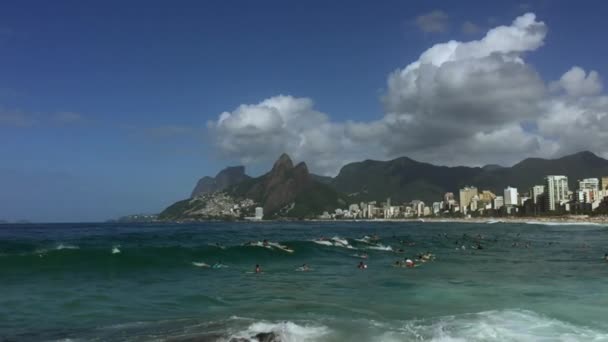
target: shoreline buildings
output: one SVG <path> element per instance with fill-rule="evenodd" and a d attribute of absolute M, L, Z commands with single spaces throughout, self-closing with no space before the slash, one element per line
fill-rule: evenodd
<path fill-rule="evenodd" d="M 504 188 L 502 196 L 498 196 L 489 190 L 479 191 L 477 187 L 471 185 L 460 188 L 457 200 L 453 192 L 446 192 L 440 200 L 427 205 L 423 201 L 415 200 L 405 204 L 397 205 L 389 198 L 384 202 L 379 204 L 375 201 L 352 204 L 345 209 L 336 209 L 334 213 L 324 213 L 321 218 L 369 219 L 380 218 L 386 219 L 411 218 L 433 216 L 497 216 L 520 215 L 533 216 L 547 214 L 588 214 L 601 210 L 603 214 L 608 214 L 608 176 L 597 178 L 585 178 L 577 181 L 577 188 L 574 192 L 569 189 L 568 177 L 564 175 L 549 175 L 544 178 L 544 184 L 533 185 L 526 193 L 520 193 L 516 187 L 508 186 Z"/>

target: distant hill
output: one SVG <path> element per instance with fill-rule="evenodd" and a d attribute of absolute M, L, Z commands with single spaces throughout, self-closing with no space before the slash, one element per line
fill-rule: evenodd
<path fill-rule="evenodd" d="M 345 165 L 330 184 L 335 190 L 349 195 L 349 202 L 360 200 L 384 200 L 390 196 L 394 203 L 420 199 L 426 202 L 439 201 L 445 192 L 453 192 L 457 195 L 458 190 L 465 185 L 472 185 L 501 194 L 506 186 L 518 187 L 520 192 L 527 192 L 530 187 L 536 184 L 543 184 L 545 175 L 567 175 L 570 187 L 574 189 L 579 178 L 608 176 L 608 160 L 603 159 L 590 152 L 581 152 L 557 159 L 528 158 L 512 167 L 502 167 L 495 165 L 489 165 L 482 168 L 476 167 L 453 167 L 437 166 L 403 157 L 388 161 L 376 161 L 368 160 Z"/>
<path fill-rule="evenodd" d="M 251 178 L 245 174 L 245 166 L 235 166 L 233 167 L 228 167 L 222 170 L 214 177 L 205 176 L 199 180 L 191 194 L 191 198 L 193 198 L 205 194 L 223 190 L 230 186 Z"/>

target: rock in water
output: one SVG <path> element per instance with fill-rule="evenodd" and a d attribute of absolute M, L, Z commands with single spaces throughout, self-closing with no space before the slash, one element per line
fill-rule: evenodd
<path fill-rule="evenodd" d="M 260 333 L 256 335 L 255 336 L 258 342 L 281 342 L 281 340 L 279 336 L 273 332 L 268 332 L 270 333 Z"/>

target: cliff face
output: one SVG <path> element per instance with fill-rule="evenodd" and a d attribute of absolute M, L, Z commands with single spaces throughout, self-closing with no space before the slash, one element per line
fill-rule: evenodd
<path fill-rule="evenodd" d="M 245 166 L 235 166 L 233 167 L 228 167 L 219 172 L 215 177 L 206 176 L 200 179 L 191 194 L 191 198 L 218 191 L 221 191 L 233 185 L 251 178 L 245 174 Z"/>
<path fill-rule="evenodd" d="M 300 163 L 294 167 L 292 161 L 288 155 L 283 154 L 275 163 L 271 171 L 256 179 L 257 181 L 248 189 L 244 193 L 244 197 L 251 198 L 263 203 L 264 213 L 273 213 L 287 205 L 294 202 L 298 195 L 310 187 L 312 180 L 305 163 Z"/>

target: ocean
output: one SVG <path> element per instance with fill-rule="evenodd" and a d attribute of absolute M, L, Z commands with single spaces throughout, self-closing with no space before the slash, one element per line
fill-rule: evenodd
<path fill-rule="evenodd" d="M 50 224 L 0 225 L 0 341 L 255 341 L 256 334 L 260 340 L 301 341 L 608 341 L 608 263 L 602 259 L 608 251 L 608 227 L 599 225 L 564 225 L 509 223 L 386 222 L 317 222 L 301 223 L 267 222 L 253 223 L 143 224 Z M 426 253 L 432 254 L 416 268 L 395 267 L 395 262 Z M 262 240 L 287 246 L 294 252 L 286 251 L 275 245 L 263 246 Z M 306 272 L 297 269 L 305 263 L 312 269 Z M 263 273 L 252 272 L 258 263 Z M 356 267 L 363 260 L 368 269 Z M 222 267 L 203 267 L 219 263 Z M 313 242 L 323 236 L 327 240 Z"/>

